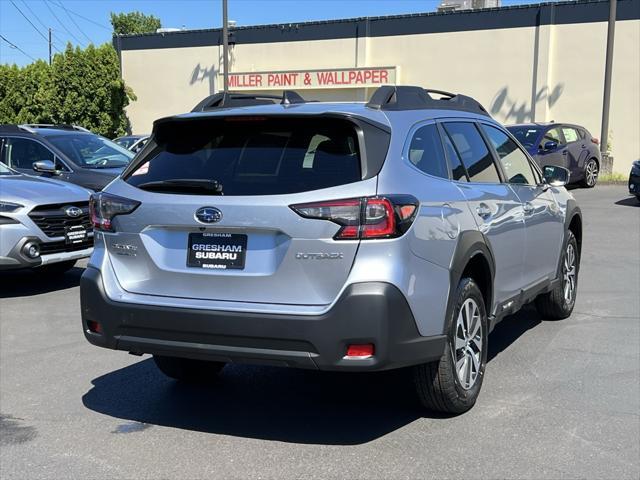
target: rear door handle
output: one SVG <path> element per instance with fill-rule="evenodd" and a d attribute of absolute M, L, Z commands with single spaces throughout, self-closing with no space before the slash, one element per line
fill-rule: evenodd
<path fill-rule="evenodd" d="M 529 202 L 527 202 L 523 204 L 523 210 L 526 215 L 533 213 L 534 209 L 535 209 L 533 205 Z"/>
<path fill-rule="evenodd" d="M 488 218 L 491 214 L 491 209 L 485 204 L 480 204 L 480 205 L 476 207 L 476 211 L 479 216 L 483 218 Z"/>

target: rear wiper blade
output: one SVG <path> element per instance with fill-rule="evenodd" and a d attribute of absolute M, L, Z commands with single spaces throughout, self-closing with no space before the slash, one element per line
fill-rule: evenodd
<path fill-rule="evenodd" d="M 223 195 L 222 184 L 216 180 L 200 179 L 171 179 L 173 180 L 152 181 L 143 183 L 136 186 L 141 189 L 152 191 L 177 192 L 199 192 L 211 195 Z"/>

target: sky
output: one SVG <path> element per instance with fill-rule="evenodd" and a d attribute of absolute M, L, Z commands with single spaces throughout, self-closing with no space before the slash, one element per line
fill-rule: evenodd
<path fill-rule="evenodd" d="M 67 42 L 85 47 L 89 42 L 100 44 L 111 41 L 110 12 L 127 12 L 136 10 L 159 17 L 163 26 L 190 29 L 217 28 L 221 26 L 221 0 L 0 0 L 0 36 L 0 63 L 29 64 L 35 59 L 48 59 L 48 28 L 52 28 L 54 51 L 63 51 Z M 236 21 L 238 26 L 372 16 L 377 16 L 435 11 L 441 0 L 228 0 L 229 19 Z M 502 0 L 503 6 L 519 4 L 540 3 L 540 0 Z"/>

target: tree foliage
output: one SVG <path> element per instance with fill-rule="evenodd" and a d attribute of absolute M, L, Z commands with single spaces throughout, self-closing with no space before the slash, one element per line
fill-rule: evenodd
<path fill-rule="evenodd" d="M 160 19 L 152 15 L 146 15 L 138 11 L 126 13 L 111 13 L 111 22 L 115 35 L 139 34 L 148 33 L 154 33 L 157 29 L 161 28 L 161 23 Z"/>
<path fill-rule="evenodd" d="M 113 137 L 124 134 L 129 130 L 129 123 L 124 109 L 135 96 L 120 77 L 119 63 L 116 51 L 111 45 L 107 44 L 97 47 L 90 45 L 85 49 L 74 48 L 69 44 L 64 53 L 55 55 L 51 66 L 40 60 L 21 68 L 14 65 L 0 65 L 0 123 L 41 123 L 74 124 L 80 125 L 104 136 Z"/>

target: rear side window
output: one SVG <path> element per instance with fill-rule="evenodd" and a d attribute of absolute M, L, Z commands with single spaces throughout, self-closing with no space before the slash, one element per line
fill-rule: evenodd
<path fill-rule="evenodd" d="M 473 123 L 465 122 L 452 122 L 443 124 L 457 154 L 462 161 L 468 173 L 470 182 L 487 183 L 500 183 L 500 178 L 492 155 L 476 127 Z"/>
<path fill-rule="evenodd" d="M 505 133 L 496 128 L 486 125 L 482 126 L 490 141 L 498 154 L 501 163 L 509 183 L 535 185 L 536 181 L 533 171 L 526 155 Z"/>
<path fill-rule="evenodd" d="M 562 129 L 566 142 L 569 143 L 576 141 L 580 138 L 579 134 L 576 129 L 569 127 L 563 127 Z"/>
<path fill-rule="evenodd" d="M 414 134 L 409 145 L 408 158 L 412 164 L 422 171 L 430 175 L 448 179 L 448 170 L 440 137 L 436 124 L 431 124 L 419 128 Z"/>
<path fill-rule="evenodd" d="M 215 182 L 221 195 L 274 195 L 316 190 L 361 181 L 359 145 L 355 127 L 350 122 L 337 119 L 282 119 L 263 117 L 228 117 L 222 118 L 177 122 L 155 136 L 159 146 L 150 156 L 149 160 L 137 166 L 125 180 L 130 184 L 144 189 L 174 193 L 208 193 L 198 191 L 197 183 Z"/>

